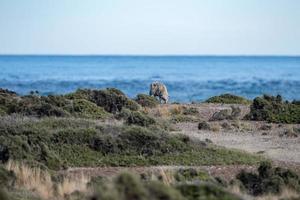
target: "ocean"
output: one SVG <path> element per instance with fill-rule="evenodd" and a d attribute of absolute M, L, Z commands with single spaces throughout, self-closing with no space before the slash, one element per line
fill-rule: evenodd
<path fill-rule="evenodd" d="M 263 94 L 282 95 L 286 100 L 300 99 L 300 57 L 276 56 L 3 56 L 0 56 L 0 87 L 15 91 L 20 94 L 24 95 L 33 90 L 37 90 L 41 95 L 56 94 L 63 94 L 74 91 L 79 88 L 85 88 L 98 89 L 110 87 L 115 87 L 120 89 L 126 93 L 129 97 L 134 97 L 140 93 L 144 93 L 148 94 L 150 83 L 154 81 L 160 81 L 167 85 L 171 102 L 200 102 L 212 96 L 224 93 L 230 93 L 243 96 L 252 99 Z"/>

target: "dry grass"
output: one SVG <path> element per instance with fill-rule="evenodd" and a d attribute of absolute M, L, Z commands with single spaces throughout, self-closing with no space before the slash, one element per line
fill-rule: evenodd
<path fill-rule="evenodd" d="M 170 184 L 174 183 L 175 179 L 174 181 L 174 170 L 170 170 L 164 169 L 161 168 L 158 173 L 161 178 L 162 178 L 162 182 L 167 185 L 172 185 Z"/>
<path fill-rule="evenodd" d="M 215 123 L 211 124 L 211 125 L 210 129 L 214 132 L 219 132 L 221 128 L 219 124 L 218 123 Z"/>
<path fill-rule="evenodd" d="M 283 190 L 281 194 L 277 195 L 271 194 L 266 195 L 255 198 L 257 200 L 274 200 L 287 199 L 296 198 L 300 198 L 299 194 L 293 190 L 291 190 L 287 188 Z"/>
<path fill-rule="evenodd" d="M 183 113 L 183 107 L 184 106 L 180 105 L 174 104 L 176 105 L 172 105 L 170 109 L 170 113 L 173 115 L 179 115 Z"/>
<path fill-rule="evenodd" d="M 146 111 L 149 115 L 157 117 L 167 118 L 173 115 L 181 115 L 183 113 L 184 107 L 185 106 L 174 104 L 169 104 L 167 105 L 160 105 L 154 108 L 149 109 L 149 107 Z"/>
<path fill-rule="evenodd" d="M 6 165 L 6 169 L 14 172 L 17 178 L 16 183 L 16 187 L 20 189 L 25 189 L 33 192 L 43 199 L 62 199 L 66 195 L 70 194 L 75 191 L 87 192 L 87 184 L 90 180 L 90 177 L 84 176 L 83 174 L 79 176 L 70 178 L 65 178 L 60 182 L 56 183 L 51 179 L 51 175 L 48 172 L 37 167 L 30 167 L 23 163 L 13 161 L 9 161 Z"/>
<path fill-rule="evenodd" d="M 52 182 L 50 174 L 48 172 L 44 171 L 39 168 L 31 168 L 26 165 L 22 163 L 17 162 L 9 161 L 7 165 L 6 166 L 7 170 L 9 170 L 14 172 L 17 178 L 16 182 L 16 186 L 20 188 L 24 188 L 31 191 L 35 191 L 38 195 L 44 199 L 49 199 L 53 194 L 54 193 L 53 188 L 53 182 Z"/>

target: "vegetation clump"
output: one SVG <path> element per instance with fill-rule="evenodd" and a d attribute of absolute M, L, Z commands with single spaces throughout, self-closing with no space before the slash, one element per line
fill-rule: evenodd
<path fill-rule="evenodd" d="M 34 93 L 24 96 L 19 96 L 12 91 L 0 89 L 0 116 L 16 113 L 28 116 L 41 117 L 47 116 L 66 117 L 74 116 L 75 117 L 101 119 L 109 116 L 107 112 L 114 113 L 120 112 L 124 108 L 136 111 L 140 108 L 139 104 L 125 96 L 125 94 L 119 90 L 114 88 L 108 88 L 104 90 L 98 90 L 80 89 L 73 93 L 62 95 L 57 95 L 39 96 L 38 93 Z"/>
<path fill-rule="evenodd" d="M 160 104 L 159 103 L 159 102 L 155 97 L 144 94 L 138 94 L 135 100 L 137 103 L 144 107 L 154 108 L 155 107 Z"/>
<path fill-rule="evenodd" d="M 131 110 L 137 110 L 139 109 L 139 105 L 124 95 L 124 93 L 117 89 L 113 88 L 108 88 L 104 90 L 98 90 L 82 89 L 78 90 L 74 93 L 68 94 L 67 97 L 71 99 L 85 99 L 94 103 L 101 107 L 103 107 L 107 112 L 114 113 L 119 112 L 121 111 L 123 107 L 127 108 Z"/>
<path fill-rule="evenodd" d="M 3 166 L 0 165 L 0 188 L 9 188 L 13 186 L 16 179 L 16 178 L 15 174 L 11 171 L 6 170 Z"/>
<path fill-rule="evenodd" d="M 277 194 L 281 193 L 283 189 L 287 188 L 292 189 L 297 192 L 300 192 L 300 177 L 295 173 L 288 169 L 284 169 L 279 167 L 273 168 L 269 162 L 264 162 L 260 164 L 258 170 L 258 174 L 243 171 L 237 175 L 237 179 L 241 182 L 243 187 L 247 190 L 249 194 L 256 196 L 266 194 Z"/>
<path fill-rule="evenodd" d="M 182 169 L 177 170 L 174 176 L 176 180 L 176 181 L 181 182 L 190 181 L 188 182 L 195 181 L 207 181 L 211 180 L 211 178 L 208 173 L 207 173 L 203 171 L 192 168 L 180 168 Z"/>
<path fill-rule="evenodd" d="M 199 121 L 198 128 L 200 130 L 210 130 L 211 128 L 209 123 L 205 121 L 201 121 L 200 123 Z"/>
<path fill-rule="evenodd" d="M 275 97 L 273 96 L 264 95 L 263 97 L 256 97 L 253 101 L 250 108 L 250 112 L 246 117 L 246 119 L 261 121 L 266 121 L 276 123 L 300 123 L 300 105 L 292 103 L 285 101 L 283 101 L 281 96 L 279 95 Z"/>
<path fill-rule="evenodd" d="M 131 125 L 132 124 L 142 126 L 149 126 L 156 123 L 155 119 L 142 113 L 137 111 L 133 111 L 129 116 L 126 121 L 127 123 L 127 124 Z"/>
<path fill-rule="evenodd" d="M 236 151 L 213 147 L 197 141 L 189 140 L 187 136 L 169 134 L 160 128 L 153 125 L 146 127 L 131 125 L 100 125 L 95 121 L 91 121 L 86 119 L 66 118 L 46 118 L 38 119 L 13 116 L 6 116 L 0 118 L 0 129 L 2 133 L 0 137 L 1 151 L 0 157 L 2 162 L 7 162 L 7 160 L 23 160 L 38 163 L 51 169 L 59 169 L 71 166 L 104 166 L 161 165 L 168 164 L 195 165 L 206 164 L 255 163 L 259 161 L 259 157 Z"/>
<path fill-rule="evenodd" d="M 96 105 L 96 104 L 84 99 L 75 99 L 73 102 L 73 108 L 71 112 L 73 111 L 73 113 L 79 117 L 88 118 L 93 118 L 95 119 L 104 118 L 108 116 L 108 114 L 103 108 Z"/>
<path fill-rule="evenodd" d="M 229 109 L 224 109 L 214 113 L 210 119 L 210 121 L 214 121 L 227 120 L 234 120 L 239 118 L 241 114 L 241 109 L 239 107 L 231 106 L 231 110 Z"/>
<path fill-rule="evenodd" d="M 198 112 L 197 108 L 193 107 L 183 107 L 183 111 L 182 114 L 185 115 L 195 115 L 199 114 L 199 110 Z"/>
<path fill-rule="evenodd" d="M 222 188 L 216 185 L 210 184 L 183 184 L 176 187 L 187 200 L 235 200 L 241 200 L 241 198 L 237 197 L 237 196 L 226 191 Z"/>
<path fill-rule="evenodd" d="M 145 182 L 136 176 L 128 173 L 123 173 L 114 178 L 112 182 L 105 183 L 96 188 L 96 193 L 92 197 L 92 199 L 115 200 L 119 199 L 128 200 L 136 199 L 147 200 L 149 199 L 154 200 L 168 199 L 169 200 L 193 200 L 197 199 L 220 200 L 236 200 L 241 199 L 223 189 L 213 184 L 194 184 L 196 183 L 188 184 L 183 182 L 177 185 L 166 185 L 159 181 L 149 181 Z"/>
<path fill-rule="evenodd" d="M 222 95 L 212 97 L 206 100 L 205 102 L 210 103 L 215 103 L 232 104 L 246 104 L 246 105 L 251 103 L 251 101 L 242 97 L 230 94 L 220 94 Z"/>

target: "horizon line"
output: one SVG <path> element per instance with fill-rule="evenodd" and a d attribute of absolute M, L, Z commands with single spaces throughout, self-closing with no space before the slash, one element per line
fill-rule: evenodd
<path fill-rule="evenodd" d="M 67 54 L 69 53 L 63 54 L 17 54 L 13 53 L 9 54 L 1 54 L 0 52 L 0 56 L 84 56 L 104 56 L 127 57 L 125 56 L 131 57 L 129 56 L 136 57 L 174 57 L 178 56 L 187 57 L 300 57 L 300 54 Z"/>

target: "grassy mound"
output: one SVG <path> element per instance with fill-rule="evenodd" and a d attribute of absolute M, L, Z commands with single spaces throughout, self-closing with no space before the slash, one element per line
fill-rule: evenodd
<path fill-rule="evenodd" d="M 206 100 L 205 102 L 210 103 L 216 103 L 233 104 L 250 104 L 251 102 L 251 101 L 242 97 L 230 94 L 223 94 L 221 95 L 212 97 Z"/>
<path fill-rule="evenodd" d="M 170 135 L 158 127 L 124 126 L 99 125 L 96 121 L 70 118 L 51 118 L 35 119 L 12 116 L 9 116 L 0 118 L 0 129 L 2 134 L 0 138 L 1 149 L 0 154 L 3 163 L 9 159 L 18 160 L 25 160 L 38 163 L 52 169 L 59 169 L 63 167 L 74 166 L 133 166 L 138 165 L 142 166 L 155 165 L 198 165 L 221 164 L 252 164 L 261 161 L 259 157 L 237 151 L 229 150 L 208 145 L 202 142 L 192 141 L 187 136 L 177 135 Z"/>
<path fill-rule="evenodd" d="M 252 104 L 250 108 L 250 112 L 246 117 L 246 118 L 251 120 L 266 121 L 276 123 L 300 123 L 300 105 L 296 103 L 292 103 L 285 101 L 283 101 L 281 96 L 279 94 L 277 97 L 265 95 L 262 97 L 257 97 L 254 99 Z"/>
<path fill-rule="evenodd" d="M 104 108 L 107 112 L 113 113 L 120 112 L 123 108 L 127 108 L 131 110 L 137 110 L 139 109 L 139 105 L 134 101 L 125 96 L 124 93 L 117 89 L 113 88 L 108 88 L 104 90 L 98 90 L 82 89 L 78 90 L 74 93 L 67 94 L 66 97 L 70 99 L 85 99 L 94 103 L 99 106 Z"/>
<path fill-rule="evenodd" d="M 138 94 L 135 100 L 137 103 L 144 107 L 148 107 L 152 108 L 157 106 L 158 104 L 159 106 L 159 102 L 155 97 L 144 94 Z"/>

